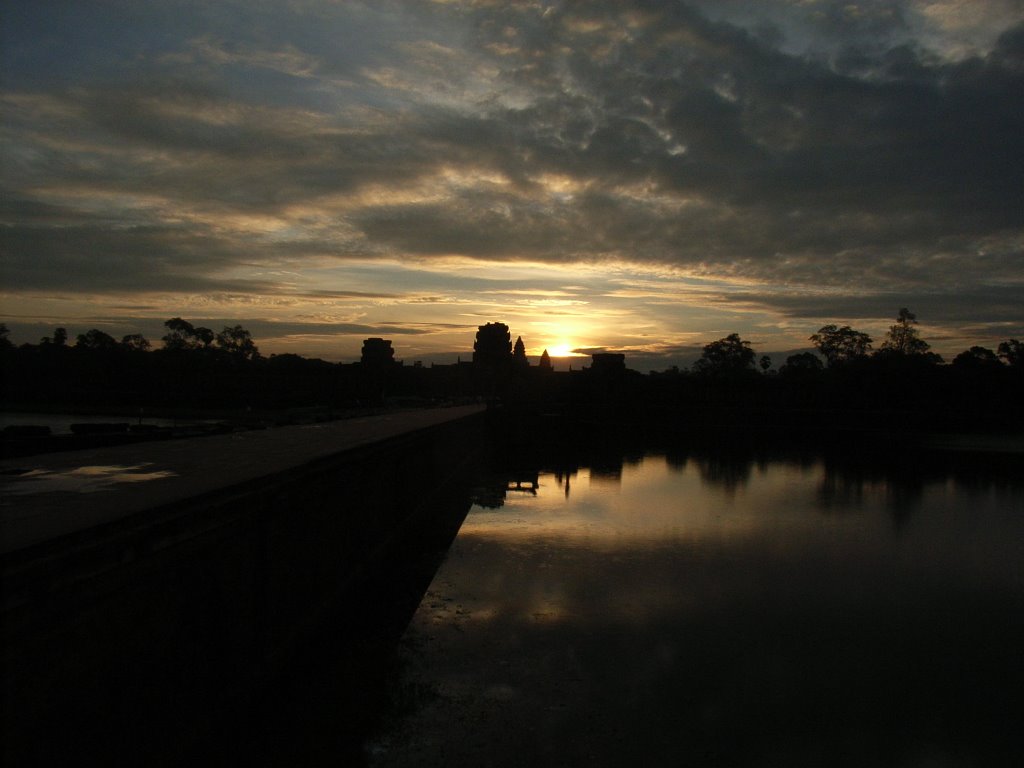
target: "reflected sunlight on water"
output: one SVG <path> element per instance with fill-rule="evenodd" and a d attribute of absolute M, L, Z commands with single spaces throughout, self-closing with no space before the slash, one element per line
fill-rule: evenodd
<path fill-rule="evenodd" d="M 706 469 L 693 465 L 675 469 L 661 457 L 651 457 L 641 463 L 624 465 L 620 476 L 597 475 L 585 468 L 571 474 L 539 473 L 536 496 L 508 491 L 499 508 L 474 507 L 459 534 L 466 537 L 478 535 L 527 540 L 540 536 L 556 536 L 569 540 L 608 540 L 605 544 L 631 540 L 699 539 L 770 534 L 780 530 L 791 536 L 802 527 L 817 530 L 824 522 L 806 514 L 820 505 L 821 464 L 805 467 L 784 465 L 752 472 L 742 483 L 709 481 Z M 853 522 L 848 518 L 834 518 L 824 524 L 860 527 L 861 521 Z"/>
<path fill-rule="evenodd" d="M 4 493 L 16 495 L 56 492 L 87 493 L 107 490 L 118 484 L 147 482 L 177 476 L 175 472 L 167 470 L 141 471 L 152 465 L 148 463 L 133 465 L 87 465 L 65 471 L 33 470 L 4 478 Z"/>
<path fill-rule="evenodd" d="M 1024 678 L 1019 648 L 1024 646 L 1024 494 L 1020 482 L 959 482 L 950 477 L 894 478 L 837 467 L 823 460 L 787 462 L 656 456 L 559 471 L 497 473 L 487 480 L 406 635 L 407 686 L 431 692 L 383 743 L 372 744 L 373 764 L 607 765 L 640 764 L 818 765 L 989 764 L 1006 748 L 1011 718 L 1000 701 L 1018 701 Z"/>

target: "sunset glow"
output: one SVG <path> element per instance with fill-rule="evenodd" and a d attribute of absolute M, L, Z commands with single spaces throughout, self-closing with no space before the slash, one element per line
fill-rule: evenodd
<path fill-rule="evenodd" d="M 575 356 L 574 350 L 576 346 L 566 342 L 561 343 L 546 347 L 550 357 L 560 358 Z"/>
<path fill-rule="evenodd" d="M 1024 335 L 1022 113 L 1015 109 L 1024 80 L 1024 14 L 1015 2 L 936 3 L 929 0 L 724 3 L 710 0 L 662 4 L 425 2 L 356 4 L 313 1 L 299 4 L 24 3 L 8 10 L 2 30 L 4 164 L 2 174 L 0 318 L 16 343 L 34 343 L 61 325 L 73 336 L 95 327 L 116 337 L 139 332 L 159 345 L 164 320 L 178 315 L 209 327 L 242 323 L 266 353 L 292 352 L 340 361 L 357 360 L 364 337 L 390 337 L 400 360 L 452 361 L 471 353 L 475 329 L 485 322 L 505 322 L 532 355 L 615 349 L 640 369 L 685 364 L 708 342 L 737 331 L 765 354 L 808 348 L 808 336 L 825 323 L 851 324 L 880 338 L 901 305 L 914 309 L 935 350 L 945 354 Z"/>

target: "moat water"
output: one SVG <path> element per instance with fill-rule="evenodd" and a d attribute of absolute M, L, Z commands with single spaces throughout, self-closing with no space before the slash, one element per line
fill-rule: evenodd
<path fill-rule="evenodd" d="M 988 471 L 985 458 L 973 457 L 967 470 L 955 461 L 882 469 L 805 457 L 800 460 L 654 452 L 608 461 L 579 462 L 556 470 L 499 468 L 477 488 L 476 501 L 404 636 L 394 715 L 365 747 L 370 765 L 607 766 L 1011 766 L 1024 750 L 1018 719 L 1024 710 L 1024 478 L 1012 469 L 1021 456 L 1001 458 L 1002 471 Z"/>

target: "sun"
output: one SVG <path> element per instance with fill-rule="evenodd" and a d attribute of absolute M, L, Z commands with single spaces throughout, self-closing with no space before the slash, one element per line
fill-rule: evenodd
<path fill-rule="evenodd" d="M 537 320 L 532 323 L 531 333 L 534 353 L 539 354 L 545 348 L 551 358 L 565 358 L 586 357 L 575 350 L 590 346 L 589 340 L 595 336 L 593 329 L 584 325 L 582 321 L 567 321 L 561 318 L 557 320 Z"/>
<path fill-rule="evenodd" d="M 549 356 L 557 358 L 564 357 L 576 356 L 573 351 L 577 346 L 567 342 L 560 342 L 552 346 L 548 346 L 547 349 Z"/>

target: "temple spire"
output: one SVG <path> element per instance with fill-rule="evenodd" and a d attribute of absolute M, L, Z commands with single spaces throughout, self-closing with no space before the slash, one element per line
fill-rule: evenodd
<path fill-rule="evenodd" d="M 539 369 L 548 371 L 552 370 L 552 366 L 549 354 L 547 350 L 548 349 L 544 349 L 539 362 Z"/>

